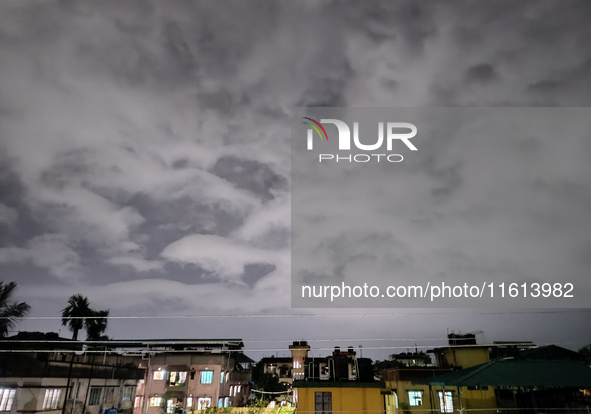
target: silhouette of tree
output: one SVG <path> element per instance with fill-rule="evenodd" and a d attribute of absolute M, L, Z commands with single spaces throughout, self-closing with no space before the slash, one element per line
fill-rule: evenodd
<path fill-rule="evenodd" d="M 87 297 L 85 297 L 80 294 L 75 294 L 70 297 L 68 301 L 68 306 L 62 310 L 62 325 L 67 327 L 73 333 L 72 337 L 73 341 L 78 339 L 78 332 L 85 326 L 86 318 L 93 316 L 94 311 L 90 308 L 90 304 Z"/>
<path fill-rule="evenodd" d="M 18 320 L 23 317 L 26 316 L 30 309 L 30 305 L 24 302 L 19 303 L 9 301 L 17 286 L 13 281 L 6 284 L 2 281 L 0 281 L 0 337 L 6 337 L 9 331 L 14 329 Z"/>

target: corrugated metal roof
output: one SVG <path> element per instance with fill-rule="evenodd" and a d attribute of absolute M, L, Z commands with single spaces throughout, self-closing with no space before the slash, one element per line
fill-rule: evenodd
<path fill-rule="evenodd" d="M 419 384 L 442 386 L 510 386 L 533 387 L 562 387 L 585 388 L 591 387 L 591 367 L 589 362 L 572 360 L 533 360 L 501 359 L 492 361 L 476 366 L 415 382 Z"/>

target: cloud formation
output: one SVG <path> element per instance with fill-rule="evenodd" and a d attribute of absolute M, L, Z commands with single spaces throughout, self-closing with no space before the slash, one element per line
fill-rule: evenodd
<path fill-rule="evenodd" d="M 160 311 L 181 312 L 239 309 L 245 313 L 289 308 L 290 154 L 289 116 L 292 106 L 589 106 L 590 100 L 589 7 L 585 1 L 521 1 L 470 2 L 310 1 L 298 2 L 257 0 L 249 3 L 197 2 L 180 3 L 103 1 L 99 6 L 93 3 L 4 1 L 0 6 L 0 71 L 3 87 L 0 96 L 0 243 L 0 266 L 4 279 L 18 281 L 23 299 L 35 301 L 38 314 L 57 314 L 70 294 L 81 292 L 93 297 L 98 308 L 116 307 L 122 314 Z M 511 178 L 516 171 L 499 171 L 495 179 L 502 190 L 485 193 L 474 183 L 479 174 L 494 167 L 495 144 L 483 142 L 489 155 L 467 161 L 453 152 L 455 143 L 442 139 L 431 143 L 405 184 L 418 187 L 446 219 L 435 232 L 431 225 L 437 217 L 416 207 L 421 195 L 398 202 L 400 233 L 395 239 L 370 229 L 355 243 L 381 241 L 399 252 L 399 263 L 424 262 L 413 247 L 449 234 L 462 239 L 484 215 L 492 219 L 484 229 L 493 244 L 431 250 L 431 259 L 466 266 L 476 257 L 491 256 L 491 248 L 510 251 L 511 245 L 494 245 L 494 217 L 510 209 L 523 238 L 540 238 L 538 222 L 553 222 L 563 229 L 574 227 L 588 204 L 588 167 L 577 158 L 589 159 L 589 145 L 567 149 L 555 145 L 541 148 L 526 139 L 514 143 L 516 157 L 561 157 L 555 171 L 535 167 L 529 180 L 537 195 L 536 204 L 519 203 L 519 187 Z M 578 238 L 572 257 L 584 262 L 590 241 L 581 228 L 560 236 Z M 546 216 L 542 205 L 559 201 L 564 217 Z M 128 330 L 122 328 L 113 335 L 126 335 Z M 112 295 L 122 298 L 115 306 Z"/>

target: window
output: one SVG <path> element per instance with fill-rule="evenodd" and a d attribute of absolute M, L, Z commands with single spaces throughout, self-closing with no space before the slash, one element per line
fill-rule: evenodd
<path fill-rule="evenodd" d="M 202 410 L 206 408 L 211 407 L 211 403 L 212 399 L 208 397 L 200 397 L 199 399 L 198 397 L 197 408 L 198 410 Z"/>
<path fill-rule="evenodd" d="M 16 391 L 15 389 L 5 388 L 0 388 L 0 411 L 10 411 L 12 406 L 13 401 Z"/>
<path fill-rule="evenodd" d="M 136 396 L 134 402 L 134 408 L 139 408 L 141 406 L 142 402 L 142 397 L 140 396 Z"/>
<path fill-rule="evenodd" d="M 229 382 L 230 376 L 230 372 L 226 372 L 226 383 Z"/>
<path fill-rule="evenodd" d="M 332 414 L 332 392 L 315 392 L 315 410 L 316 414 Z"/>
<path fill-rule="evenodd" d="M 160 397 L 152 397 L 154 398 L 150 398 L 150 406 L 153 407 L 160 407 L 162 404 L 162 398 Z"/>
<path fill-rule="evenodd" d="M 468 386 L 467 389 L 470 390 L 488 390 L 488 386 Z"/>
<path fill-rule="evenodd" d="M 187 408 L 192 408 L 193 406 L 193 397 L 187 397 L 186 404 Z"/>
<path fill-rule="evenodd" d="M 395 406 L 397 410 L 399 408 L 399 404 L 397 392 L 394 392 L 395 400 Z"/>
<path fill-rule="evenodd" d="M 113 388 L 107 388 L 105 391 L 105 400 L 106 404 L 112 404 L 114 400 L 115 389 Z"/>
<path fill-rule="evenodd" d="M 230 401 L 230 397 L 225 397 L 224 400 L 224 408 L 229 407 L 230 407 L 231 403 Z"/>
<path fill-rule="evenodd" d="M 166 376 L 166 371 L 162 370 L 158 369 L 160 370 L 154 371 L 153 378 L 155 380 L 164 380 Z"/>
<path fill-rule="evenodd" d="M 174 412 L 174 408 L 175 408 L 173 404 L 173 400 L 172 399 L 168 399 L 167 401 L 167 405 L 166 412 L 168 414 L 173 414 Z"/>
<path fill-rule="evenodd" d="M 173 371 L 169 374 L 168 386 L 172 387 L 175 386 L 181 386 L 185 384 L 186 382 L 187 376 L 187 372 L 183 372 Z"/>
<path fill-rule="evenodd" d="M 440 404 L 440 411 L 443 413 L 452 413 L 453 411 L 453 402 L 452 393 L 450 392 L 444 392 L 440 391 L 438 392 Z"/>
<path fill-rule="evenodd" d="M 408 391 L 408 395 L 409 401 L 410 406 L 422 406 L 422 403 L 423 391 Z"/>
<path fill-rule="evenodd" d="M 221 396 L 218 401 L 217 407 L 219 408 L 223 408 L 223 400 L 224 400 Z"/>
<path fill-rule="evenodd" d="M 223 370 L 220 374 L 220 384 L 223 384 L 224 382 L 224 374 Z"/>
<path fill-rule="evenodd" d="M 129 386 L 124 388 L 123 393 L 122 401 L 131 401 L 131 399 L 134 393 L 134 388 L 136 387 L 131 387 Z"/>
<path fill-rule="evenodd" d="M 213 371 L 201 371 L 201 383 L 204 384 L 212 384 L 213 380 Z"/>
<path fill-rule="evenodd" d="M 56 410 L 58 407 L 59 402 L 61 395 L 62 390 L 60 389 L 49 389 L 45 391 L 45 396 L 43 404 L 43 410 Z"/>
<path fill-rule="evenodd" d="M 102 391 L 101 388 L 94 387 L 90 389 L 89 401 L 89 405 L 97 405 L 100 403 L 100 399 Z"/>
<path fill-rule="evenodd" d="M 299 360 L 294 360 L 293 364 L 293 368 L 297 369 L 301 368 L 301 361 Z"/>

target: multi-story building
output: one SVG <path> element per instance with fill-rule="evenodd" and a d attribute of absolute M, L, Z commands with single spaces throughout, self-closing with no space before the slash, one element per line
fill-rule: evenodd
<path fill-rule="evenodd" d="M 148 340 L 118 341 L 117 350 L 128 358 L 135 359 L 141 366 L 146 368 L 146 376 L 139 384 L 135 404 L 134 414 L 171 414 L 179 412 L 205 409 L 209 407 L 238 407 L 246 405 L 250 397 L 251 379 L 251 365 L 254 361 L 242 353 L 243 344 L 240 339 L 186 340 L 173 340 Z"/>
<path fill-rule="evenodd" d="M 119 355 L 108 350 L 88 347 L 78 342 L 63 338 L 54 333 L 23 332 L 0 341 L 0 411 L 13 414 L 20 413 L 33 414 L 39 412 L 47 414 L 101 414 L 110 409 L 131 414 L 138 384 L 144 377 L 145 371 Z"/>
<path fill-rule="evenodd" d="M 324 413 L 337 412 L 356 412 L 368 414 L 380 414 L 384 412 L 384 397 L 382 393 L 385 389 L 385 383 L 374 379 L 371 359 L 365 358 L 356 358 L 356 354 L 352 347 L 342 353 L 339 347 L 335 347 L 333 354 L 324 358 L 304 358 L 303 378 L 293 381 L 293 398 L 297 405 L 298 412 Z"/>

